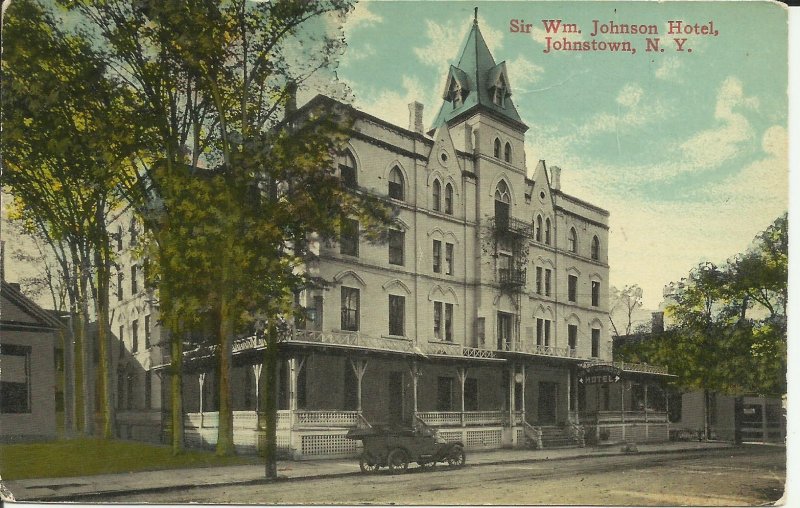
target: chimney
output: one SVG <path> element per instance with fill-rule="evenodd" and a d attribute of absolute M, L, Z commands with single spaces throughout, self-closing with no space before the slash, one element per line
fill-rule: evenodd
<path fill-rule="evenodd" d="M 664 311 L 658 311 L 652 312 L 651 329 L 652 333 L 660 333 L 664 332 Z"/>
<path fill-rule="evenodd" d="M 552 189 L 556 190 L 560 190 L 560 184 L 561 168 L 556 166 L 551 166 L 550 171 L 551 180 L 550 184 Z"/>
<path fill-rule="evenodd" d="M 287 93 L 285 108 L 285 115 L 287 116 L 297 110 L 297 83 L 294 81 L 289 81 L 286 85 L 286 95 Z"/>
<path fill-rule="evenodd" d="M 424 133 L 423 124 L 423 104 L 419 103 L 418 101 L 414 101 L 408 105 L 409 111 L 409 130 L 422 134 Z"/>

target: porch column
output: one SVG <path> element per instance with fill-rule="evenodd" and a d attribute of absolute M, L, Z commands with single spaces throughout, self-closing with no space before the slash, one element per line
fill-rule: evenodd
<path fill-rule="evenodd" d="M 624 401 L 625 393 L 625 381 L 621 379 L 620 387 L 621 385 L 621 418 L 622 428 L 622 439 L 625 440 L 625 417 L 624 413 L 625 409 Z"/>
<path fill-rule="evenodd" d="M 200 424 L 201 429 L 204 425 L 203 404 L 203 398 L 204 390 L 203 390 L 205 379 L 206 374 L 204 372 L 199 374 L 198 378 L 199 386 L 199 400 Z"/>
<path fill-rule="evenodd" d="M 258 412 L 260 399 L 259 394 L 260 388 L 259 384 L 262 368 L 262 364 L 255 364 L 251 366 L 255 379 L 255 410 L 257 417 L 257 429 L 258 427 Z"/>
<path fill-rule="evenodd" d="M 298 377 L 300 372 L 304 365 L 305 358 L 300 358 L 293 356 L 287 360 L 288 370 L 288 400 L 290 420 L 290 427 L 293 428 L 296 416 L 295 414 L 298 409 L 298 393 L 297 389 L 298 383 Z M 276 379 L 276 387 L 278 382 Z"/>
<path fill-rule="evenodd" d="M 512 426 L 514 421 L 515 405 L 515 388 L 516 382 L 515 378 L 516 372 L 516 364 L 512 363 L 510 368 L 509 383 L 509 426 Z"/>
<path fill-rule="evenodd" d="M 572 403 L 572 378 L 571 367 L 567 371 L 566 396 L 567 394 L 567 423 L 572 423 L 571 419 Z"/>
<path fill-rule="evenodd" d="M 362 381 L 367 365 L 368 360 L 355 360 L 349 359 L 350 366 L 351 366 L 357 379 L 357 410 L 361 415 L 362 411 Z"/>
<path fill-rule="evenodd" d="M 416 360 L 412 360 L 410 368 L 412 380 L 412 386 L 413 414 L 413 418 L 415 418 L 418 411 L 418 399 L 417 395 L 418 381 L 419 372 L 418 367 Z"/>
<path fill-rule="evenodd" d="M 525 399 L 526 387 L 527 380 L 526 379 L 526 364 L 522 362 L 521 369 L 522 385 L 521 400 L 522 408 L 521 407 L 522 414 L 522 418 L 523 422 L 527 422 L 525 413 L 526 409 L 526 403 Z"/>
<path fill-rule="evenodd" d="M 461 395 L 461 411 L 460 418 L 461 426 L 464 427 L 465 425 L 465 384 L 467 373 L 467 368 L 463 367 L 457 367 L 457 375 L 460 383 Z"/>
<path fill-rule="evenodd" d="M 644 391 L 644 410 L 645 432 L 645 437 L 649 442 L 649 434 L 648 411 L 648 385 L 645 381 L 643 389 Z"/>

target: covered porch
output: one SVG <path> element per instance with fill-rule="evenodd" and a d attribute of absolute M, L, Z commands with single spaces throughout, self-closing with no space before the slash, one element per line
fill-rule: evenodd
<path fill-rule="evenodd" d="M 579 370 L 579 419 L 586 429 L 587 443 L 596 444 L 622 442 L 656 442 L 669 440 L 669 400 L 666 384 L 672 377 L 664 367 L 618 362 L 586 362 Z"/>

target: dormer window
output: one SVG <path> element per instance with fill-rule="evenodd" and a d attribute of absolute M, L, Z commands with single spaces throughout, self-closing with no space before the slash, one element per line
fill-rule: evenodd
<path fill-rule="evenodd" d="M 461 87 L 456 80 L 451 80 L 450 90 L 448 91 L 448 95 L 451 99 L 454 109 L 458 108 L 463 104 L 463 100 L 462 91 Z"/>
<path fill-rule="evenodd" d="M 503 75 L 501 74 L 493 88 L 492 92 L 492 97 L 493 103 L 501 107 L 505 107 L 505 98 L 507 94 L 507 87 Z"/>
<path fill-rule="evenodd" d="M 452 103 L 453 109 L 457 109 L 464 104 L 464 101 L 469 92 L 468 87 L 464 87 L 466 76 L 456 68 L 451 68 L 451 73 L 448 79 L 448 83 L 446 86 L 446 92 L 443 98 Z"/>

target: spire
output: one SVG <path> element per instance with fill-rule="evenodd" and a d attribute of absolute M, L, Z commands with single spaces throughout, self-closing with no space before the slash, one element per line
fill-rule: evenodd
<path fill-rule="evenodd" d="M 452 119 L 474 109 L 482 109 L 510 122 L 523 130 L 527 130 L 520 117 L 511 99 L 511 90 L 505 63 L 496 64 L 479 29 L 476 6 L 473 22 L 457 64 L 450 66 L 443 96 L 444 101 L 430 130 L 430 132 Z"/>

